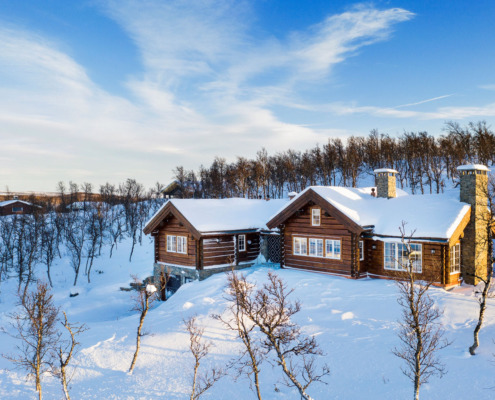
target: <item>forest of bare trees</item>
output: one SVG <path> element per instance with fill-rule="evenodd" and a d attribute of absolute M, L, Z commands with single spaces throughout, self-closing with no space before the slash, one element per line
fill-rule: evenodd
<path fill-rule="evenodd" d="M 99 187 L 99 201 L 94 201 L 93 185 L 86 183 L 80 186 L 70 181 L 68 188 L 61 181 L 58 185 L 59 201 L 36 202 L 37 206 L 33 214 L 27 215 L 13 215 L 0 218 L 0 282 L 8 277 L 17 278 L 19 292 L 27 293 L 29 285 L 37 279 L 34 275 L 36 265 L 44 266 L 50 286 L 53 286 L 50 271 L 55 258 L 67 257 L 73 274 L 73 282 L 75 286 L 82 272 L 90 282 L 92 269 L 95 259 L 101 256 L 103 246 L 110 246 L 110 258 L 114 248 L 125 238 L 131 238 L 131 247 L 129 257 L 131 262 L 135 245 L 143 241 L 142 230 L 150 215 L 157 211 L 164 201 L 158 196 L 162 185 L 157 184 L 156 188 L 145 191 L 144 186 L 133 179 L 129 179 L 117 186 L 108 183 Z"/>
<path fill-rule="evenodd" d="M 356 187 L 361 179 L 371 176 L 376 168 L 393 168 L 397 170 L 398 185 L 402 188 L 409 187 L 412 193 L 441 193 L 449 180 L 453 182 L 457 175 L 456 167 L 466 163 L 478 163 L 490 166 L 495 162 L 495 134 L 485 122 L 481 121 L 463 127 L 454 122 L 446 122 L 443 134 L 436 137 L 424 132 L 406 132 L 396 138 L 374 130 L 366 137 L 351 137 L 344 141 L 338 138 L 329 139 L 326 144 L 303 151 L 290 149 L 270 156 L 265 149 L 259 150 L 254 160 L 239 156 L 235 162 L 229 163 L 223 158 L 217 156 L 209 167 L 201 166 L 198 171 L 188 170 L 181 166 L 176 167 L 173 172 L 181 190 L 181 197 L 208 198 L 247 197 L 282 198 L 292 191 L 299 192 L 312 185 L 330 185 Z"/>

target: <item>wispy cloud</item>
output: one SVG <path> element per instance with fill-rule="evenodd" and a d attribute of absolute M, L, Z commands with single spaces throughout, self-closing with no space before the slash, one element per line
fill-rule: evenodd
<path fill-rule="evenodd" d="M 349 104 L 335 103 L 326 106 L 327 111 L 333 112 L 339 115 L 366 114 L 379 117 L 406 118 L 413 118 L 423 120 L 457 120 L 473 118 L 495 116 L 495 103 L 488 104 L 480 107 L 440 107 L 432 111 L 424 111 L 402 110 L 396 108 L 387 108 L 372 106 L 358 106 L 354 104 Z"/>
<path fill-rule="evenodd" d="M 487 90 L 495 90 L 495 84 L 487 84 L 483 85 L 479 85 L 479 88 Z"/>
<path fill-rule="evenodd" d="M 452 96 L 452 94 L 447 94 L 449 95 L 444 95 L 428 99 L 415 102 L 401 105 L 393 107 L 391 108 L 395 109 L 407 107 L 410 107 L 427 103 L 443 99 L 447 98 Z"/>
<path fill-rule="evenodd" d="M 46 171 L 46 183 L 81 175 L 84 170 L 88 175 L 83 179 L 114 180 L 133 174 L 148 184 L 157 179 L 166 180 L 175 165 L 184 164 L 189 169 L 208 162 L 217 154 L 231 158 L 238 154 L 253 155 L 263 144 L 270 152 L 292 147 L 305 148 L 319 142 L 329 134 L 346 135 L 342 130 L 319 130 L 307 125 L 286 122 L 275 113 L 274 107 L 300 104 L 301 108 L 313 106 L 298 100 L 298 87 L 325 80 L 336 65 L 357 54 L 361 48 L 389 38 L 394 25 L 412 18 L 413 13 L 402 9 L 379 10 L 370 6 L 353 8 L 346 12 L 324 18 L 321 22 L 302 31 L 290 33 L 282 37 L 261 37 L 252 31 L 254 16 L 250 1 L 217 0 L 185 1 L 155 1 L 110 0 L 100 3 L 103 12 L 123 27 L 138 49 L 143 65 L 142 73 L 129 78 L 126 84 L 132 95 L 127 98 L 107 92 L 93 82 L 83 67 L 61 49 L 67 46 L 17 27 L 0 28 L 0 158 L 23 159 L 21 171 L 27 178 L 36 164 L 38 171 Z M 404 110 L 387 110 L 374 107 L 352 107 L 334 105 L 332 111 L 337 114 L 360 112 L 399 117 L 418 114 Z M 47 157 L 48 152 L 70 155 L 71 163 L 61 157 Z M 0 179 L 7 181 L 13 178 L 0 172 Z M 23 145 L 14 145 L 21 137 Z"/>

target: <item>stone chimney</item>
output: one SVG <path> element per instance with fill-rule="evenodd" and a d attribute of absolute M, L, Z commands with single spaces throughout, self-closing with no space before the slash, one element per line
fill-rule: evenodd
<path fill-rule="evenodd" d="M 396 175 L 398 171 L 391 169 L 384 168 L 374 170 L 376 187 L 377 187 L 376 196 L 380 198 L 396 198 Z"/>
<path fill-rule="evenodd" d="M 289 200 L 291 200 L 295 197 L 297 196 L 297 192 L 291 191 L 293 192 L 288 193 Z"/>
<path fill-rule="evenodd" d="M 483 165 L 466 165 L 457 167 L 460 177 L 460 201 L 471 205 L 471 214 L 470 221 L 465 230 L 463 239 L 461 241 L 461 273 L 466 283 L 475 285 L 481 280 L 472 275 L 477 275 L 486 279 L 488 262 L 488 217 L 489 219 L 487 189 L 489 169 Z"/>

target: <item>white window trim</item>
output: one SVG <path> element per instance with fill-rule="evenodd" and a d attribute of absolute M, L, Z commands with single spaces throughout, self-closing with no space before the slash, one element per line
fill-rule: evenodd
<path fill-rule="evenodd" d="M 176 243 L 177 253 L 182 254 L 187 254 L 187 237 L 185 236 L 177 236 Z M 179 247 L 181 248 L 181 251 L 179 251 Z M 180 247 L 179 244 L 179 243 L 181 243 Z"/>
<path fill-rule="evenodd" d="M 308 256 L 313 257 L 324 258 L 324 252 L 325 254 L 324 245 L 324 240 L 319 238 L 309 238 L 308 243 Z M 311 251 L 311 241 L 314 241 L 315 254 L 312 254 Z M 321 242 L 321 255 L 318 255 L 318 242 Z"/>
<path fill-rule="evenodd" d="M 450 249 L 450 254 L 449 267 L 450 275 L 453 275 L 460 274 L 461 260 L 461 249 L 460 242 L 457 243 L 453 245 Z M 459 252 L 457 262 L 457 266 L 458 270 L 453 272 L 452 271 L 452 266 L 453 268 L 452 261 L 452 253 L 453 249 L 457 246 L 459 247 Z"/>
<path fill-rule="evenodd" d="M 321 224 L 321 209 L 319 208 L 312 208 L 311 218 L 312 226 L 320 226 Z M 318 223 L 315 223 L 315 216 L 319 217 L 318 218 Z M 316 210 L 316 214 L 315 212 Z"/>
<path fill-rule="evenodd" d="M 359 261 L 363 261 L 364 259 L 364 240 L 360 240 L 359 243 L 358 247 L 359 251 Z"/>
<path fill-rule="evenodd" d="M 308 244 L 307 238 L 303 237 L 298 237 L 294 236 L 293 239 L 293 255 L 307 256 Z M 299 246 L 300 250 L 297 254 L 296 251 L 296 241 L 300 241 L 300 243 L 302 243 L 302 241 L 304 241 L 306 245 L 305 246 L 306 252 L 303 253 L 301 244 Z"/>
<path fill-rule="evenodd" d="M 167 252 L 172 253 L 184 254 L 188 254 L 187 251 L 187 236 L 168 235 L 167 233 L 166 237 L 167 247 Z M 179 240 L 181 244 L 179 246 Z M 174 247 L 174 243 L 175 245 L 175 250 Z"/>
<path fill-rule="evenodd" d="M 383 266 L 385 270 L 396 271 L 405 271 L 405 269 L 400 267 L 401 266 L 398 259 L 398 246 L 399 244 L 403 244 L 402 242 L 392 241 L 386 241 L 388 242 L 384 242 L 383 255 Z M 394 268 L 387 267 L 386 264 L 385 260 L 386 252 L 386 245 L 388 244 L 393 244 L 394 246 L 394 253 L 393 258 L 394 264 Z M 420 270 L 418 271 L 413 271 L 417 273 L 422 273 L 422 269 L 423 253 L 422 244 L 420 243 L 411 243 L 412 245 L 419 246 L 421 255 L 421 259 Z"/>
<path fill-rule="evenodd" d="M 330 259 L 341 260 L 342 246 L 341 240 L 333 239 L 325 239 L 325 244 L 324 242 L 325 250 L 325 257 Z M 332 249 L 332 253 L 327 253 L 327 242 L 329 242 L 331 241 L 333 242 Z M 335 251 L 335 243 L 338 242 L 339 244 L 340 251 L 338 254 L 338 256 L 336 256 Z"/>
<path fill-rule="evenodd" d="M 177 248 L 177 244 L 176 237 L 175 235 L 168 235 L 166 236 L 167 244 L 167 252 L 176 252 Z M 175 240 L 175 248 L 174 250 L 173 246 Z"/>
<path fill-rule="evenodd" d="M 238 238 L 238 251 L 240 252 L 244 252 L 247 250 L 246 241 L 246 235 L 239 235 Z M 240 239 L 243 238 L 243 240 Z M 240 245 L 242 244 L 243 246 Z"/>

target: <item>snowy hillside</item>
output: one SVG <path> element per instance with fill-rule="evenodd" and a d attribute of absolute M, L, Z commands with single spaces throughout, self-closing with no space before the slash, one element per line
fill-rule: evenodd
<path fill-rule="evenodd" d="M 142 246 L 137 246 L 132 263 L 128 262 L 130 240 L 122 242 L 111 259 L 105 254 L 96 260 L 91 284 L 86 284 L 82 275 L 77 290 L 80 296 L 69 298 L 73 274 L 66 259 L 59 261 L 53 268 L 55 302 L 68 313 L 69 321 L 87 324 L 90 329 L 81 335 L 82 346 L 76 360 L 78 368 L 72 382 L 71 399 L 188 399 L 193 359 L 188 350 L 188 338 L 182 326 L 182 319 L 197 314 L 199 323 L 206 327 L 205 336 L 216 345 L 204 364 L 224 366 L 237 352 L 239 343 L 210 315 L 224 311 L 225 274 L 214 276 L 202 282 L 188 283 L 166 302 L 157 304 L 147 317 L 144 328 L 152 334 L 144 337 L 136 367 L 132 375 L 127 373 L 134 349 L 138 317 L 131 309 L 130 293 L 118 290 L 122 286 L 128 286 L 133 273 L 142 278 L 152 273 L 153 246 L 146 236 Z M 306 333 L 315 335 L 327 355 L 320 361 L 329 363 L 331 372 L 326 385 L 316 384 L 308 390 L 315 399 L 404 399 L 412 397 L 412 386 L 400 370 L 401 363 L 390 351 L 399 342 L 395 336 L 400 309 L 396 302 L 396 287 L 392 281 L 366 279 L 358 281 L 325 275 L 288 270 L 276 270 L 295 291 L 293 297 L 302 300 L 302 310 L 296 317 Z M 481 333 L 481 344 L 478 356 L 470 357 L 466 351 L 472 340 L 473 321 L 476 317 L 477 305 L 469 286 L 450 292 L 432 288 L 432 293 L 438 305 L 445 308 L 444 323 L 452 345 L 440 353 L 449 371 L 443 379 L 435 378 L 421 389 L 422 399 L 493 399 L 495 383 L 494 346 L 492 341 L 495 337 L 495 301 L 490 300 L 487 322 Z M 0 358 L 0 399 L 36 399 L 33 381 L 26 381 L 23 371 L 13 371 L 10 361 Z M 299 399 L 297 392 L 283 385 L 280 371 L 265 361 L 261 371 L 261 386 L 264 399 Z M 204 395 L 204 399 L 254 399 L 255 395 L 249 388 L 249 382 L 240 378 L 236 383 L 231 376 L 226 376 Z M 12 279 L 1 284 L 0 324 L 7 327 L 7 313 L 14 309 L 16 282 Z M 62 393 L 59 381 L 46 375 L 43 384 L 44 399 L 62 399 Z M 269 267 L 261 265 L 245 271 L 250 281 L 264 283 Z M 0 350 L 3 354 L 13 352 L 15 341 L 3 333 L 0 343 Z"/>

